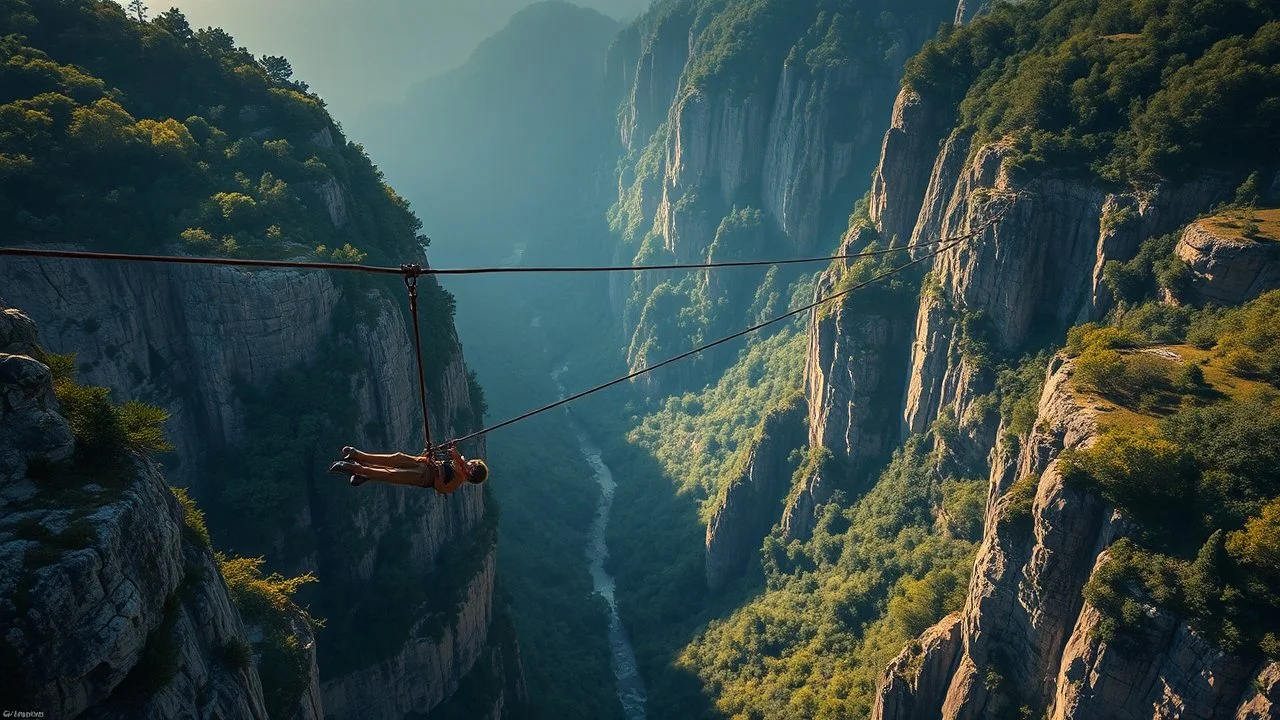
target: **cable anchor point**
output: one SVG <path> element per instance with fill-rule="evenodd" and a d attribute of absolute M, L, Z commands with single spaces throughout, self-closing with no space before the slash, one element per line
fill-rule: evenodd
<path fill-rule="evenodd" d="M 419 264 L 402 264 L 399 269 L 403 275 L 406 286 L 412 291 L 416 289 L 418 279 L 425 274 L 423 267 Z"/>

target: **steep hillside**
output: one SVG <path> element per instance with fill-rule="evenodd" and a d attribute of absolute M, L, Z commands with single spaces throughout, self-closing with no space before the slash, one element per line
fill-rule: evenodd
<path fill-rule="evenodd" d="M 494 597 L 496 510 L 480 488 L 465 489 L 450 500 L 380 488 L 352 489 L 323 472 L 342 445 L 405 449 L 420 441 L 412 351 L 400 284 L 298 272 L 245 273 L 224 268 L 6 261 L 2 267 L 6 299 L 29 308 L 55 352 L 75 351 L 81 378 L 168 409 L 176 452 L 169 479 L 187 486 L 207 511 L 214 535 L 239 554 L 268 556 L 268 568 L 294 574 L 312 571 L 321 581 L 298 595 L 328 622 L 318 641 L 321 688 L 328 717 L 426 713 L 465 686 L 486 714 L 521 712 L 519 664 Z M 172 12 L 140 26 L 112 3 L 84 1 L 58 4 L 6 3 L 6 25 L 23 31 L 6 39 L 3 156 L 10 159 L 0 220 L 13 239 L 30 244 L 242 256 L 426 262 L 415 230 L 421 225 L 357 146 L 347 143 L 318 100 L 269 72 L 220 30 L 193 32 Z M 433 282 L 422 283 L 422 310 L 433 424 L 441 432 L 459 432 L 480 422 L 479 390 L 468 375 L 452 325 L 453 299 Z"/>
<path fill-rule="evenodd" d="M 1275 559 L 1261 548 L 1274 539 L 1277 492 L 1270 439 L 1277 421 L 1275 375 L 1257 360 L 1274 354 L 1277 293 L 1273 292 L 1236 312 L 1194 315 L 1189 332 L 1198 345 L 1142 346 L 1133 351 L 1112 349 L 1142 340 L 1130 332 L 1096 328 L 1074 333 L 1067 354 L 1051 364 L 1034 427 L 1017 451 L 1007 440 L 997 449 L 984 535 L 963 613 L 948 617 L 895 659 L 883 679 L 876 717 L 983 717 L 1017 713 L 1057 717 L 1274 717 L 1277 712 Z M 1251 349 L 1240 355 L 1240 341 L 1247 337 Z"/>
<path fill-rule="evenodd" d="M 183 491 L 169 487 L 149 455 L 165 449 L 162 411 L 134 402 L 112 406 L 104 389 L 78 386 L 70 376 L 74 359 L 47 355 L 40 349 L 35 324 L 17 309 L 3 307 L 0 322 L 1 457 L 5 458 L 0 477 L 0 615 L 6 628 L 4 702 L 23 708 L 38 708 L 61 717 L 188 716 L 323 718 L 316 665 L 313 620 L 289 600 L 294 591 L 311 578 L 262 577 L 259 561 L 213 554 L 203 516 Z"/>
<path fill-rule="evenodd" d="M 1187 492 L 1180 502 L 1233 506 L 1232 514 L 1188 526 L 1188 547 L 1149 545 L 1131 520 L 1083 527 L 1120 506 L 1103 491 L 1054 486 L 1042 437 L 1059 421 L 1044 414 L 1041 386 L 1062 384 L 1056 353 L 1076 325 L 1106 319 L 1153 345 L 1187 343 L 1195 305 L 1248 303 L 1276 286 L 1271 209 L 1278 200 L 1275 101 L 1280 95 L 1274 9 L 1261 3 L 1139 4 L 1119 1 L 1000 4 L 962 27 L 945 29 L 909 62 L 895 103 L 885 95 L 877 111 L 888 123 L 869 189 L 853 175 L 838 189 L 800 192 L 807 205 L 788 225 L 783 177 L 828 178 L 803 158 L 843 158 L 841 140 L 822 135 L 812 155 L 789 151 L 771 166 L 776 112 L 773 57 L 787 57 L 790 14 L 769 3 L 661 4 L 615 43 L 611 79 L 630 90 L 619 117 L 627 149 L 613 220 L 626 258 L 729 259 L 715 250 L 730 245 L 750 257 L 905 246 L 918 258 L 932 241 L 969 232 L 1006 207 L 1000 222 L 910 274 L 812 314 L 803 345 L 780 336 L 689 370 L 673 383 L 696 389 L 660 405 L 633 399 L 628 420 L 599 411 L 600 428 L 628 438 L 611 448 L 623 513 L 612 533 L 623 615 L 631 623 L 655 714 L 765 717 L 975 717 L 1053 711 L 1060 717 L 1104 717 L 1112 704 L 1137 718 L 1182 706 L 1194 717 L 1234 712 L 1256 677 L 1259 695 L 1242 701 L 1266 717 L 1271 690 L 1265 622 L 1243 619 L 1268 612 L 1270 572 L 1248 556 L 1205 543 L 1265 526 L 1271 490 L 1264 467 L 1236 473 L 1262 485 L 1245 507 L 1219 495 Z M 782 276 L 735 289 L 734 281 L 640 276 L 612 293 L 635 367 L 740 326 L 772 297 L 825 296 L 897 263 L 889 259 L 833 265 L 810 288 Z M 1088 628 L 1074 627 L 1087 598 L 1131 624 L 1137 610 L 1164 618 L 1149 628 L 1152 651 L 1108 655 Z M 1184 394 L 1207 415 L 1264 411 L 1229 398 L 1219 405 L 1183 389 L 1171 368 L 1160 414 L 1171 414 Z M 1109 589 L 1088 581 L 1105 547 L 1128 534 L 1136 545 Z M 1193 452 L 1190 436 L 1176 437 L 1200 477 L 1219 477 L 1226 459 Z M 1013 551 L 1001 508 L 1013 504 L 1036 540 Z M 1173 593 L 1169 577 L 1205 579 L 1188 568 L 1222 559 L 1194 596 Z M 1257 382 L 1267 361 L 1249 356 L 1230 382 Z M 1233 345 L 1262 354 L 1269 325 Z M 1069 638 L 1080 664 L 1057 665 Z M 860 37 L 855 27 L 825 35 L 836 43 Z M 1146 581 L 1136 600 L 1115 587 Z M 781 75 L 806 67 L 792 51 Z M 1219 634 L 1233 611 L 1239 636 Z M 799 416 L 788 400 L 801 391 Z"/>
<path fill-rule="evenodd" d="M 1069 370 L 1054 362 L 1037 413 L 1027 401 L 1040 347 L 1061 345 L 1070 327 L 1106 314 L 1165 343 L 1187 336 L 1187 312 L 1146 304 L 1161 286 L 1165 299 L 1243 302 L 1274 286 L 1274 259 L 1265 237 L 1234 239 L 1230 231 L 1206 231 L 1223 223 L 1260 233 L 1249 204 L 1274 201 L 1275 156 L 1251 151 L 1274 131 L 1264 98 L 1280 95 L 1273 17 L 1265 7 L 1226 5 L 1185 7 L 1033 3 L 1003 7 L 930 43 L 910 63 L 873 183 L 870 214 L 879 233 L 920 242 L 973 225 L 992 191 L 1018 193 L 1007 219 L 973 246 L 946 253 L 934 263 L 908 343 L 910 357 L 900 435 L 952 428 L 941 444 L 972 469 L 992 476 L 985 531 L 963 613 L 922 634 L 883 677 L 877 717 L 973 717 L 1046 711 L 1057 717 L 1143 716 L 1177 711 L 1205 717 L 1234 712 L 1257 661 L 1258 649 L 1210 637 L 1194 609 L 1167 602 L 1142 651 L 1111 641 L 1110 666 L 1088 668 L 1106 654 L 1095 603 L 1108 604 L 1090 579 L 1101 551 L 1133 531 L 1132 518 L 1111 517 L 1113 498 L 1066 482 L 1054 460 L 1061 449 L 1095 443 L 1087 410 L 1061 396 Z M 1176 235 L 1167 235 L 1215 204 L 1235 198 L 1241 220 L 1209 218 Z M 1213 526 L 1189 539 L 1169 556 L 1194 559 Z M 1138 468 L 1127 467 L 1112 482 L 1141 484 Z M 835 430 L 862 434 L 884 426 L 841 423 Z M 1196 456 L 1201 472 L 1215 471 L 1222 457 Z M 1181 498 L 1211 508 L 1226 502 L 1223 497 Z M 921 702 L 897 701 L 907 681 Z M 1238 528 L 1255 507 L 1225 524 Z M 1183 436 L 1176 443 L 1188 453 L 1196 444 Z M 1220 133 L 1221 122 L 1239 129 L 1238 135 Z M 1174 574 L 1179 561 L 1160 560 Z M 1251 618 L 1248 632 L 1266 632 Z M 1110 595 L 1116 608 L 1126 592 Z"/>
<path fill-rule="evenodd" d="M 669 0 L 659 3 L 620 35 L 610 53 L 610 84 L 623 89 L 618 126 L 626 155 L 619 164 L 618 199 L 610 214 L 620 259 L 638 262 L 727 260 L 802 255 L 832 249 L 872 166 L 885 120 L 883 109 L 894 93 L 902 64 L 954 10 L 954 3 L 925 0 L 904 4 L 860 4 L 835 1 L 777 2 L 770 0 Z M 612 298 L 629 340 L 628 361 L 638 367 L 741 324 L 766 278 L 775 291 L 784 290 L 794 275 L 766 277 L 763 272 L 745 271 L 728 275 L 618 278 Z M 707 371 L 688 368 L 679 378 L 696 387 Z M 729 357 L 722 353 L 706 361 L 721 368 Z M 674 318 L 674 307 L 688 308 Z"/>

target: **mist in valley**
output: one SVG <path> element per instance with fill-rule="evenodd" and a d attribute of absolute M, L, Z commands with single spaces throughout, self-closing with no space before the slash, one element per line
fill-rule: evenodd
<path fill-rule="evenodd" d="M 223 275 L 177 280 L 181 301 L 163 295 L 169 276 L 41 275 L 25 264 L 7 276 L 20 300 L 88 315 L 73 322 L 39 309 L 45 334 L 85 354 L 43 357 L 72 414 L 99 407 L 73 374 L 172 411 L 178 450 L 143 445 L 193 486 L 182 502 L 186 560 L 219 547 L 251 559 L 215 557 L 233 592 L 266 587 L 276 611 L 312 603 L 329 625 L 253 615 L 251 641 L 218 636 L 214 668 L 256 668 L 272 710 L 331 716 L 570 719 L 969 717 L 1164 717 L 1181 707 L 1198 717 L 1280 717 L 1279 461 L 1271 440 L 1280 429 L 1280 14 L 1266 3 L 1146 3 L 1133 0 L 1033 0 L 989 6 L 951 0 L 422 0 L 179 0 L 191 28 L 222 26 L 235 46 L 166 18 L 141 24 L 88 0 L 79 16 L 15 0 L 9 19 L 62 66 L 9 42 L 14 98 L 0 97 L 0 218 L 22 243 L 43 246 L 103 224 L 89 248 L 390 265 L 424 259 L 434 268 L 703 264 L 813 257 L 812 264 L 651 272 L 499 274 L 422 278 L 421 339 L 432 411 L 491 466 L 491 481 L 446 497 L 324 478 L 330 452 L 353 440 L 412 453 L 419 438 L 411 333 L 400 278 Z M 169 603 L 154 603 L 155 628 L 127 691 L 163 684 L 164 628 L 187 627 Z M 636 378 L 491 432 L 492 425 L 632 372 Z M 47 277 L 126 295 L 105 311 Z M 250 336 L 234 351 L 208 344 L 227 321 Z M 159 344 L 130 319 L 137 315 L 181 339 Z M 22 552 L 24 584 L 54 552 Z M 183 374 L 209 357 L 209 383 Z M 656 371 L 669 357 L 715 345 Z"/>

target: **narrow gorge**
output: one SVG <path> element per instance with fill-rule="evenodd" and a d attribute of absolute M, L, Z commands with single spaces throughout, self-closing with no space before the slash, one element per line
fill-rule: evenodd
<path fill-rule="evenodd" d="M 307 86 L 214 29 L 193 30 L 176 9 L 145 21 L 103 1 L 0 2 L 0 21 L 20 30 L 0 42 L 0 226 L 15 245 L 378 265 L 504 266 L 493 278 L 466 273 L 422 278 L 420 325 L 432 430 L 450 438 L 489 428 L 461 449 L 490 463 L 493 482 L 444 495 L 348 482 L 325 471 L 342 446 L 413 451 L 421 439 L 412 320 L 401 279 L 305 270 L 126 264 L 3 257 L 0 335 L 0 608 L 7 644 L 1 659 L 21 701 L 69 717 L 221 717 L 962 719 L 967 718 L 1280 718 L 1280 100 L 1280 13 L 1257 0 L 1034 0 L 989 4 L 933 0 L 658 0 L 631 21 L 561 2 L 529 3 L 456 70 L 414 83 L 401 102 L 372 106 L 344 130 Z M 636 271 L 634 266 L 809 258 L 808 263 Z M 620 266 L 607 273 L 509 273 L 509 269 Z M 113 475 L 89 467 L 93 452 L 113 459 Z"/>

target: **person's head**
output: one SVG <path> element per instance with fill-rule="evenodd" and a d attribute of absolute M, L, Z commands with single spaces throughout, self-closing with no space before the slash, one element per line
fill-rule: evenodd
<path fill-rule="evenodd" d="M 489 474 L 489 470 L 485 462 L 479 459 L 467 460 L 468 476 L 469 482 L 476 484 L 483 484 L 487 479 Z"/>

